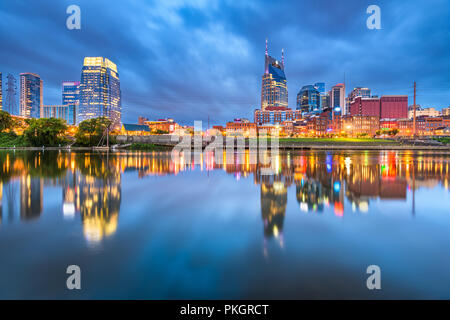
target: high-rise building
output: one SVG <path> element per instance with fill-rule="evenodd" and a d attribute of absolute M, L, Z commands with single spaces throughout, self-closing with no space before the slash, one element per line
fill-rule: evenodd
<path fill-rule="evenodd" d="M 44 105 L 42 111 L 42 117 L 45 118 L 57 118 L 65 120 L 68 125 L 75 125 L 76 121 L 76 106 L 72 104 L 67 104 L 69 105 Z"/>
<path fill-rule="evenodd" d="M 284 53 L 282 50 L 282 58 L 281 62 L 270 56 L 268 53 L 267 39 L 266 41 L 265 60 L 265 71 L 262 77 L 261 106 L 261 110 L 264 110 L 268 107 L 288 107 L 288 94 L 286 77 L 284 71 Z"/>
<path fill-rule="evenodd" d="M 408 96 L 397 95 L 393 96 L 382 96 L 381 98 L 377 98 L 373 97 L 369 98 L 356 97 L 350 104 L 349 114 L 353 116 L 356 115 L 371 116 L 375 116 L 382 119 L 400 119 L 407 118 L 408 114 Z"/>
<path fill-rule="evenodd" d="M 332 88 L 330 92 L 330 105 L 333 109 L 335 111 L 341 111 L 342 116 L 343 115 L 347 115 L 347 111 L 345 107 L 345 84 L 344 86 L 343 82 L 332 87 Z"/>
<path fill-rule="evenodd" d="M 350 104 L 356 97 L 369 98 L 371 97 L 371 90 L 368 88 L 358 87 L 356 87 L 349 93 L 348 98 Z"/>
<path fill-rule="evenodd" d="M 321 82 L 317 82 L 319 83 L 315 83 L 314 86 L 316 88 L 320 95 L 319 100 L 320 98 L 320 110 L 323 111 L 328 109 L 330 105 L 329 96 L 329 94 L 325 92 L 325 83 Z"/>
<path fill-rule="evenodd" d="M 121 124 L 121 95 L 119 75 L 117 70 L 117 66 L 107 58 L 99 57 L 86 57 L 84 61 L 79 89 L 80 98 L 79 107 L 76 120 L 77 124 L 85 120 L 103 116 L 108 118 L 113 122 L 112 129 L 120 130 Z"/>
<path fill-rule="evenodd" d="M 408 117 L 408 95 L 385 95 L 380 98 L 381 103 L 381 107 L 380 118 L 383 119 L 402 119 Z"/>
<path fill-rule="evenodd" d="M 302 87 L 297 95 L 297 110 L 299 110 L 303 113 L 318 113 L 322 111 L 321 106 L 321 95 L 319 91 L 316 86 L 311 85 L 307 85 Z"/>
<path fill-rule="evenodd" d="M 79 88 L 80 82 L 76 81 L 64 81 L 62 84 L 62 105 L 73 105 L 78 106 L 79 104 Z"/>
<path fill-rule="evenodd" d="M 11 74 L 7 74 L 6 93 L 6 98 L 3 104 L 4 104 L 4 109 L 11 114 L 16 114 L 17 112 L 16 104 L 17 86 L 15 77 Z"/>
<path fill-rule="evenodd" d="M 79 105 L 80 96 L 79 91 L 80 82 L 76 81 L 64 81 L 62 84 L 62 105 L 67 107 L 65 108 L 60 108 L 54 113 L 59 114 L 59 110 L 64 116 L 63 120 L 64 118 L 68 124 L 72 125 L 76 124 L 76 116 Z M 61 118 L 59 115 L 57 118 Z"/>
<path fill-rule="evenodd" d="M 320 94 L 325 94 L 325 83 L 321 82 L 317 83 L 315 83 L 314 86 Z"/>
<path fill-rule="evenodd" d="M 20 115 L 24 117 L 30 118 L 40 118 L 43 104 L 43 82 L 39 75 L 31 73 L 20 73 Z"/>

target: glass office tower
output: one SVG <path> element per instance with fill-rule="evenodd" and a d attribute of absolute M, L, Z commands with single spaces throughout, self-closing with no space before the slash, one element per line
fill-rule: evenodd
<path fill-rule="evenodd" d="M 282 50 L 282 60 L 281 62 L 272 57 L 268 55 L 267 40 L 266 41 L 265 64 L 265 72 L 262 78 L 261 108 L 264 111 L 268 107 L 281 107 L 288 108 L 288 94 L 286 77 L 284 71 L 284 54 Z"/>
<path fill-rule="evenodd" d="M 75 125 L 76 121 L 76 114 L 75 109 L 76 111 L 75 105 L 71 104 L 67 105 L 45 105 L 43 106 L 42 117 L 45 118 L 57 118 L 65 120 L 68 125 Z"/>
<path fill-rule="evenodd" d="M 113 122 L 112 129 L 119 130 L 121 125 L 121 95 L 119 75 L 117 71 L 117 66 L 107 58 L 99 57 L 86 57 L 84 61 L 79 89 L 80 97 L 79 108 L 76 120 L 77 124 L 85 120 L 103 116 L 108 118 Z"/>
<path fill-rule="evenodd" d="M 20 115 L 24 117 L 31 118 L 40 118 L 42 110 L 43 102 L 43 82 L 39 76 L 39 75 L 31 73 L 20 73 Z"/>
<path fill-rule="evenodd" d="M 80 82 L 76 81 L 64 81 L 62 84 L 62 105 L 74 105 L 78 106 L 79 104 L 79 88 Z"/>
<path fill-rule="evenodd" d="M 72 125 L 76 124 L 76 115 L 79 108 L 80 92 L 79 93 L 80 82 L 76 81 L 64 81 L 62 84 L 62 105 L 67 106 L 66 110 L 65 115 L 68 115 L 65 118 L 68 124 Z"/>
<path fill-rule="evenodd" d="M 321 112 L 321 97 L 320 93 L 315 86 L 312 85 L 302 86 L 297 96 L 297 110 L 299 110 L 303 113 L 317 113 Z"/>

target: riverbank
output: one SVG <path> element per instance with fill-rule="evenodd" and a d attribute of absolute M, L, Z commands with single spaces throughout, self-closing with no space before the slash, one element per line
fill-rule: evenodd
<path fill-rule="evenodd" d="M 424 141 L 400 141 L 383 139 L 357 138 L 281 138 L 277 141 L 279 150 L 403 150 L 450 151 L 450 144 L 441 144 L 443 145 L 434 144 Z M 177 142 L 170 143 L 152 142 L 146 142 L 122 144 L 117 144 L 108 149 L 113 151 L 127 150 L 132 151 L 169 151 L 173 149 Z M 39 147 L 18 146 L 14 147 L 0 147 L 0 150 L 28 150 L 32 151 L 47 150 L 94 151 L 105 151 L 109 148 L 103 147 L 69 147 L 65 146 L 61 147 Z M 250 143 L 258 145 L 258 142 L 252 141 L 246 138 L 244 148 L 249 149 Z M 266 141 L 267 149 L 271 149 L 272 140 L 268 139 Z M 207 147 L 208 143 L 204 141 L 202 148 Z M 238 145 L 235 144 L 235 150 Z"/>
<path fill-rule="evenodd" d="M 432 151 L 446 151 L 450 152 L 450 146 L 436 146 L 402 145 L 331 145 L 321 144 L 315 145 L 285 144 L 281 145 L 277 148 L 282 151 L 297 150 L 380 150 L 391 150 Z M 47 147 L 43 148 L 35 147 L 18 147 L 14 148 L 0 147 L 0 151 L 76 151 L 107 151 L 107 148 L 85 147 L 74 147 L 70 148 L 64 147 Z M 158 146 L 153 145 L 148 147 L 111 148 L 108 149 L 111 151 L 171 151 L 174 146 Z M 266 149 L 271 149 L 269 144 Z M 248 145 L 244 149 L 249 150 Z"/>

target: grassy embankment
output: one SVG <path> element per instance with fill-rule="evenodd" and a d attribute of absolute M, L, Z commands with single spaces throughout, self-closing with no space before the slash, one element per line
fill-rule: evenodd
<path fill-rule="evenodd" d="M 450 144 L 450 137 L 443 137 L 441 138 L 434 138 L 434 140 L 438 141 L 444 144 Z"/>
<path fill-rule="evenodd" d="M 279 138 L 279 145 L 297 145 L 301 146 L 315 145 L 346 146 L 367 146 L 390 145 L 392 146 L 400 144 L 398 142 L 390 140 L 379 139 L 365 138 Z M 270 139 L 268 139 L 267 143 L 270 144 Z"/>

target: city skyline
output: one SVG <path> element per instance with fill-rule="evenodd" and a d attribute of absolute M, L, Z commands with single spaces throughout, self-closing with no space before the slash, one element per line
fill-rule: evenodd
<path fill-rule="evenodd" d="M 68 30 L 65 25 L 67 3 L 52 3 L 45 1 L 38 4 L 8 3 L 3 5 L 1 23 L 10 25 L 16 29 L 14 42 L 8 32 L 1 32 L 2 43 L 9 43 L 0 54 L 0 67 L 3 74 L 12 73 L 17 78 L 20 73 L 29 72 L 39 74 L 44 83 L 44 105 L 60 105 L 62 81 L 79 80 L 80 67 L 85 56 L 106 56 L 117 64 L 121 78 L 123 123 L 134 122 L 140 114 L 152 118 L 171 117 L 183 124 L 191 124 L 194 119 L 206 121 L 209 115 L 212 123 L 223 123 L 237 116 L 251 118 L 254 108 L 260 106 L 260 95 L 264 39 L 268 38 L 271 52 L 280 52 L 284 47 L 285 53 L 290 108 L 296 109 L 296 96 L 301 87 L 319 81 L 325 82 L 327 92 L 334 85 L 346 81 L 346 96 L 352 88 L 361 86 L 370 88 L 373 95 L 405 94 L 412 98 L 412 81 L 418 81 L 417 104 L 440 109 L 450 104 L 450 60 L 445 54 L 449 36 L 445 31 L 449 24 L 442 8 L 449 5 L 443 1 L 441 6 L 429 7 L 424 0 L 406 4 L 383 2 L 379 4 L 383 11 L 382 30 L 367 30 L 366 25 L 366 3 L 351 2 L 344 12 L 330 1 L 321 1 L 315 5 L 286 3 L 280 6 L 260 2 L 244 5 L 201 2 L 190 2 L 174 4 L 146 4 L 140 1 L 127 5 L 115 3 L 105 10 L 101 3 L 80 2 L 83 23 L 81 30 Z M 27 33 L 31 23 L 37 26 L 32 29 L 43 39 L 37 44 L 28 42 Z M 285 18 L 282 28 L 273 18 L 282 11 Z M 295 18 L 300 9 L 310 13 L 300 21 Z M 133 12 L 136 17 L 130 22 L 122 12 Z M 408 12 L 408 19 L 400 20 L 397 16 L 400 11 Z M 421 8 L 428 8 L 429 15 L 420 16 Z M 420 41 L 424 32 L 431 34 L 428 40 Z M 27 23 L 18 24 L 17 16 L 22 17 Z M 40 13 L 46 11 L 45 19 Z M 322 17 L 316 21 L 313 16 Z"/>

